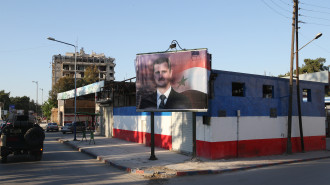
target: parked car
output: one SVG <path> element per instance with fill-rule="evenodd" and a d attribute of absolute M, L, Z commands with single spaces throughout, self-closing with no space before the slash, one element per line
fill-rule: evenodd
<path fill-rule="evenodd" d="M 0 128 L 0 137 L 2 132 L 2 131 L 4 127 L 5 127 L 7 123 L 4 121 L 2 123 L 1 121 Z"/>
<path fill-rule="evenodd" d="M 73 133 L 74 131 L 74 122 L 70 123 L 65 123 L 63 127 L 61 127 L 61 132 L 64 134 L 68 132 L 69 132 Z M 81 132 L 85 130 L 86 130 L 85 122 L 83 121 L 78 121 L 80 122 L 76 122 L 76 132 Z"/>
<path fill-rule="evenodd" d="M 57 123 L 48 123 L 46 127 L 46 131 L 48 132 L 49 131 L 55 131 L 53 130 L 58 131 L 59 131 L 59 127 L 58 127 Z"/>

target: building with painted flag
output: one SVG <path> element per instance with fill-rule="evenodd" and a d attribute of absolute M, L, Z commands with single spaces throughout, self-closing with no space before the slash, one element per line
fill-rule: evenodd
<path fill-rule="evenodd" d="M 289 79 L 211 69 L 211 55 L 204 49 L 171 52 L 138 54 L 135 61 L 136 73 L 136 83 L 121 82 L 110 84 L 101 88 L 98 97 L 102 97 L 107 94 L 105 101 L 99 101 L 100 107 L 99 113 L 100 117 L 100 133 L 108 137 L 113 137 L 150 146 L 151 142 L 151 112 L 154 112 L 154 138 L 155 146 L 183 153 L 189 154 L 193 153 L 193 114 L 196 114 L 196 152 L 198 157 L 213 159 L 275 155 L 286 153 L 288 135 Z M 295 84 L 293 90 L 292 133 L 291 131 L 292 152 L 300 152 L 301 148 L 297 102 L 300 101 L 301 106 L 304 146 L 306 152 L 326 149 L 326 128 L 325 101 L 324 96 L 326 83 L 300 80 L 301 99 L 297 100 Z M 63 108 L 63 113 L 68 109 Z M 162 94 L 166 98 L 161 98 Z"/>
<path fill-rule="evenodd" d="M 197 156 L 213 159 L 275 155 L 286 153 L 286 148 L 288 132 L 288 113 L 289 79 L 217 70 L 210 70 L 211 73 L 208 80 L 208 104 L 207 111 L 197 113 Z M 305 151 L 325 150 L 326 144 L 324 97 L 324 91 L 325 83 L 305 81 L 300 81 L 300 92 L 308 93 L 309 100 L 300 99 L 301 105 Z M 192 112 L 155 112 L 155 146 L 184 153 L 192 153 Z M 150 147 L 150 112 L 140 112 L 134 107 L 118 107 L 113 109 L 113 132 L 111 136 L 129 141 L 143 143 Z M 296 88 L 294 87 L 293 97 L 292 142 L 292 152 L 301 152 L 297 105 Z M 185 80 L 190 75 L 183 75 Z M 184 70 L 179 74 L 184 74 Z"/>

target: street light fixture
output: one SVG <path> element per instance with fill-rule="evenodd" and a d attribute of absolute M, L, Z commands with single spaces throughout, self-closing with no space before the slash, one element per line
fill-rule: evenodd
<path fill-rule="evenodd" d="M 36 117 L 38 117 L 38 81 L 32 81 L 32 83 L 36 83 L 37 86 L 36 91 Z"/>
<path fill-rule="evenodd" d="M 76 67 L 77 55 L 76 57 L 77 53 L 77 46 L 72 44 L 57 40 L 51 37 L 49 37 L 46 39 L 53 41 L 68 45 L 73 46 L 75 50 L 74 56 L 75 56 L 74 70 L 75 74 L 75 78 L 74 82 L 75 86 L 74 95 L 74 139 L 72 140 L 76 141 L 77 140 L 76 137 Z"/>
<path fill-rule="evenodd" d="M 315 38 L 310 41 L 303 46 L 297 51 L 295 53 L 299 52 L 299 51 L 309 44 L 313 41 L 319 38 L 323 35 L 322 33 L 318 33 L 315 37 Z"/>
<path fill-rule="evenodd" d="M 313 41 L 321 37 L 322 35 L 322 33 L 318 33 L 312 40 L 307 43 L 302 47 L 299 50 L 298 47 L 298 28 L 296 28 L 296 53 L 295 51 L 296 57 L 296 85 L 297 99 L 298 111 L 299 129 L 300 133 L 301 147 L 302 152 L 305 152 L 304 143 L 303 133 L 302 118 L 300 98 L 300 93 L 299 76 L 299 51 Z"/>
<path fill-rule="evenodd" d="M 289 101 L 288 122 L 288 130 L 287 149 L 287 153 L 290 154 L 292 153 L 291 135 L 292 113 L 292 96 L 293 92 L 292 87 L 293 87 L 292 83 L 293 79 L 293 63 L 294 55 L 296 55 L 296 76 L 297 100 L 298 108 L 299 128 L 300 132 L 301 144 L 302 152 L 304 152 L 304 141 L 303 136 L 302 119 L 301 112 L 300 97 L 299 76 L 299 64 L 298 55 L 299 51 L 309 44 L 313 41 L 321 37 L 323 33 L 318 33 L 314 38 L 299 49 L 298 48 L 298 19 L 296 18 L 292 20 L 297 22 L 295 24 L 293 23 L 293 27 L 295 27 L 292 34 L 294 34 L 294 30 L 296 30 L 296 50 L 297 51 L 293 52 L 293 44 L 294 36 L 293 36 L 291 50 L 290 74 L 290 88 Z M 298 10 L 297 3 L 295 0 L 295 6 L 297 12 Z"/>

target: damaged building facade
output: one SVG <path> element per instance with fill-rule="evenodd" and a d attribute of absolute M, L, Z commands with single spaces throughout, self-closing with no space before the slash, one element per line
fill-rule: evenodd
<path fill-rule="evenodd" d="M 80 52 L 77 52 L 76 73 L 77 80 L 84 77 L 85 70 L 87 67 L 95 65 L 99 71 L 99 79 L 100 81 L 104 80 L 111 81 L 115 80 L 115 72 L 114 67 L 115 69 L 115 59 L 110 57 L 106 57 L 103 53 L 99 54 L 92 52 L 92 54 L 86 54 L 83 48 L 81 48 Z M 75 70 L 74 68 L 75 64 L 75 58 L 74 53 L 67 52 L 64 56 L 60 55 L 53 55 L 52 60 L 52 88 L 61 77 L 70 77 L 74 78 Z"/>

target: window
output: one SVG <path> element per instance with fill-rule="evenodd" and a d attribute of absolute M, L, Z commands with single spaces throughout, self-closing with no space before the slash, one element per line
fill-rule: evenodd
<path fill-rule="evenodd" d="M 203 116 L 203 124 L 208 125 L 210 125 L 211 117 L 207 116 Z"/>
<path fill-rule="evenodd" d="M 99 66 L 99 70 L 102 71 L 106 71 L 106 66 Z"/>
<path fill-rule="evenodd" d="M 63 65 L 63 70 L 69 70 L 69 65 Z"/>
<path fill-rule="evenodd" d="M 245 84 L 244 83 L 236 82 L 232 82 L 232 96 L 237 96 L 244 97 L 244 88 Z"/>
<path fill-rule="evenodd" d="M 274 97 L 273 92 L 273 86 L 271 85 L 263 85 L 263 98 L 273 98 Z"/>
<path fill-rule="evenodd" d="M 303 102 L 311 102 L 311 89 L 303 89 L 302 96 L 303 94 L 302 98 Z"/>

